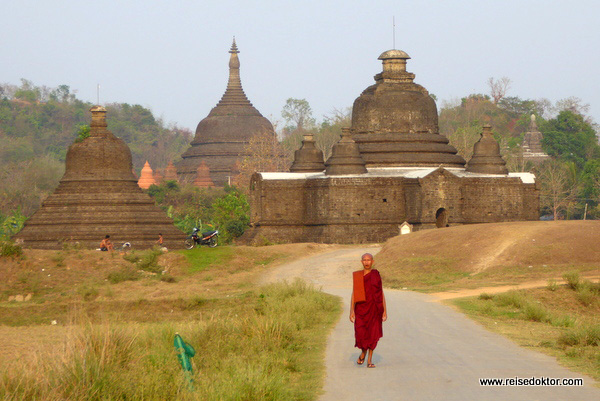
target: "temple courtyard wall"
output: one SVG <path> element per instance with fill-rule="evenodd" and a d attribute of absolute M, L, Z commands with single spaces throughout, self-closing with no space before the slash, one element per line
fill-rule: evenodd
<path fill-rule="evenodd" d="M 507 221 L 538 220 L 539 190 L 532 175 L 527 173 L 512 173 L 508 175 L 472 174 L 463 169 L 427 168 L 413 168 L 377 169 L 371 168 L 367 174 L 348 176 L 328 176 L 323 173 L 257 173 L 252 177 L 250 191 L 252 227 L 245 233 L 243 239 L 249 243 L 280 242 L 364 243 L 381 242 L 399 234 L 399 226 L 405 221 L 413 225 L 415 230 L 453 225 Z"/>

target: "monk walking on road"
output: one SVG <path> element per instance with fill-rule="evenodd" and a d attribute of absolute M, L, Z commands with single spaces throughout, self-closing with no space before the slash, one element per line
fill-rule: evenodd
<path fill-rule="evenodd" d="M 367 253 L 362 256 L 361 260 L 364 270 L 353 272 L 353 289 L 350 307 L 350 321 L 354 323 L 355 333 L 355 346 L 362 351 L 357 361 L 357 365 L 362 365 L 368 352 L 367 368 L 376 368 L 372 361 L 373 352 L 379 340 L 383 336 L 382 327 L 382 322 L 387 321 L 386 304 L 383 292 L 381 277 L 378 270 L 372 268 L 374 261 L 372 254 Z"/>

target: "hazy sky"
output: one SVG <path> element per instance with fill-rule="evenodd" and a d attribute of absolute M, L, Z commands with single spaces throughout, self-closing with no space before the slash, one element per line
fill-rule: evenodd
<path fill-rule="evenodd" d="M 441 101 L 459 98 L 471 93 L 488 93 L 487 78 L 508 76 L 513 82 L 508 95 L 529 99 L 547 98 L 553 101 L 575 95 L 591 105 L 589 114 L 600 123 L 600 1 L 475 0 L 471 1 L 282 1 L 152 1 L 57 1 L 0 0 L 0 82 L 18 84 L 23 77 L 37 85 L 56 86 L 67 83 L 84 100 L 96 102 L 96 83 L 101 83 L 100 103 L 123 102 L 143 105 L 165 120 L 193 129 L 218 102 L 227 85 L 229 50 L 234 34 L 240 51 L 242 85 L 248 97 L 264 116 L 277 120 L 288 97 L 308 99 L 317 120 L 334 110 L 351 106 L 355 98 L 373 82 L 373 75 L 381 71 L 379 53 L 392 48 L 392 15 L 396 22 L 396 46 L 412 56 L 407 69 L 417 75 L 415 81 L 425 87 Z"/>

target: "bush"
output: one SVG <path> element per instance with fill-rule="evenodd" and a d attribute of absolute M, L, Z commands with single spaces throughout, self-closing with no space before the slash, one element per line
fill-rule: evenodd
<path fill-rule="evenodd" d="M 594 346 L 600 346 L 600 324 L 596 324 L 585 327 L 582 331 L 583 331 L 583 339 L 585 345 Z"/>
<path fill-rule="evenodd" d="M 558 345 L 568 346 L 572 346 L 579 345 L 581 342 L 581 337 L 580 333 L 575 330 L 570 330 L 560 335 L 557 341 Z"/>
<path fill-rule="evenodd" d="M 512 290 L 505 293 L 498 294 L 494 297 L 494 301 L 500 306 L 513 306 L 521 310 L 527 303 L 526 298 L 519 292 L 515 290 Z"/>
<path fill-rule="evenodd" d="M 495 297 L 491 294 L 487 293 L 481 293 L 478 297 L 479 299 L 484 300 L 491 300 Z"/>
<path fill-rule="evenodd" d="M 542 322 L 548 321 L 548 314 L 547 310 L 540 305 L 536 303 L 528 303 L 524 309 L 525 316 L 527 320 Z"/>
<path fill-rule="evenodd" d="M 158 264 L 158 258 L 162 253 L 161 249 L 157 247 L 150 250 L 145 251 L 140 259 L 136 264 L 136 268 L 153 273 L 161 273 L 161 268 Z"/>
<path fill-rule="evenodd" d="M 577 292 L 576 296 L 579 301 L 586 307 L 591 305 L 596 301 L 597 297 L 590 287 L 591 286 L 587 286 L 580 284 L 580 287 Z"/>
<path fill-rule="evenodd" d="M 547 289 L 554 292 L 555 291 L 558 289 L 558 285 L 556 281 L 557 280 L 552 279 L 550 280 L 548 280 L 547 287 Z"/>
<path fill-rule="evenodd" d="M 573 290 L 577 290 L 580 284 L 580 280 L 579 273 L 577 272 L 568 272 L 570 273 L 566 273 L 563 275 L 563 279 L 567 282 L 567 286 Z"/>
<path fill-rule="evenodd" d="M 23 253 L 22 247 L 10 241 L 0 241 L 0 256 L 5 257 L 3 256 L 10 257 L 21 257 Z"/>
<path fill-rule="evenodd" d="M 561 315 L 563 316 L 552 318 L 550 321 L 551 325 L 557 327 L 573 327 L 575 324 L 575 318 L 572 317 L 568 315 Z"/>

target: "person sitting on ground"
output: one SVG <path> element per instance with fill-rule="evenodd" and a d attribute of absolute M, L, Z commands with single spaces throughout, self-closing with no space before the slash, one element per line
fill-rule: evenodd
<path fill-rule="evenodd" d="M 110 235 L 106 235 L 105 237 L 100 244 L 100 250 L 103 251 L 113 251 L 114 249 L 113 245 L 110 240 Z"/>

